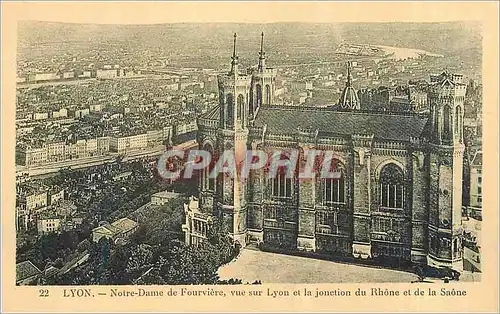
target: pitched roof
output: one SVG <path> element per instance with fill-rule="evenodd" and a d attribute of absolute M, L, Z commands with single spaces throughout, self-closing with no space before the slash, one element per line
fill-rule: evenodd
<path fill-rule="evenodd" d="M 16 264 L 16 281 L 21 281 L 31 277 L 37 275 L 41 274 L 41 272 L 31 261 L 27 260 Z"/>
<path fill-rule="evenodd" d="M 118 232 L 118 230 L 112 226 L 108 224 L 107 225 L 99 226 L 93 229 L 92 232 L 95 233 L 102 233 L 110 235 L 113 235 Z"/>
<path fill-rule="evenodd" d="M 89 254 L 87 250 L 86 250 L 80 254 L 78 254 L 72 259 L 68 262 L 60 269 L 59 274 L 64 274 L 77 267 L 87 261 L 90 255 Z"/>
<path fill-rule="evenodd" d="M 118 229 L 122 232 L 126 232 L 130 230 L 131 230 L 137 226 L 137 222 L 134 221 L 128 218 L 122 218 L 112 223 L 111 226 L 112 226 Z"/>
<path fill-rule="evenodd" d="M 419 137 L 423 135 L 428 118 L 427 116 L 412 114 L 395 114 L 353 111 L 341 111 L 329 109 L 323 109 L 308 107 L 261 107 L 255 120 L 254 125 L 260 127 L 267 125 L 267 131 L 279 133 L 292 133 L 297 132 L 297 127 L 308 128 L 314 130 L 318 129 L 319 134 L 329 134 L 346 135 L 359 134 L 374 135 L 375 139 L 397 140 L 406 141 L 413 137 Z"/>

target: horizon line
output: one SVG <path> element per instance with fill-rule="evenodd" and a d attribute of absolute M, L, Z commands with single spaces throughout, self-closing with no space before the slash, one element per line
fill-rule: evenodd
<path fill-rule="evenodd" d="M 274 21 L 270 22 L 258 21 L 254 22 L 244 21 L 203 21 L 167 22 L 169 21 L 161 22 L 127 23 L 128 22 L 121 23 L 111 22 L 113 23 L 101 22 L 73 21 L 48 20 L 20 19 L 17 24 L 26 23 L 37 23 L 56 24 L 79 25 L 111 26 L 148 26 L 171 25 L 200 24 L 254 24 L 258 25 L 283 24 L 305 24 L 328 25 L 355 24 L 421 24 L 425 25 L 434 24 L 455 24 L 459 23 L 476 24 L 479 26 L 482 22 L 479 20 L 457 20 L 435 21 L 424 21 L 420 22 L 414 21 L 343 21 L 337 22 L 305 21 L 296 20 L 298 21 Z"/>

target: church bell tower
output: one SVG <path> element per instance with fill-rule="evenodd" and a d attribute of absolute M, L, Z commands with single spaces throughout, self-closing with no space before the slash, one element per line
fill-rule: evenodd
<path fill-rule="evenodd" d="M 246 153 L 248 137 L 248 132 L 250 100 L 252 76 L 240 73 L 237 52 L 237 35 L 235 32 L 233 40 L 233 53 L 231 59 L 231 68 L 228 73 L 218 76 L 220 114 L 219 128 L 217 135 L 217 146 L 218 158 L 233 157 L 223 153 L 233 152 L 235 158 L 234 161 L 235 165 L 241 164 Z M 235 171 L 234 176 L 227 173 L 220 174 L 217 180 L 215 197 L 217 214 L 220 218 L 231 234 L 235 242 L 245 247 L 246 229 L 247 231 L 246 222 L 247 211 L 245 197 L 245 187 L 239 177 L 239 172 Z"/>
<path fill-rule="evenodd" d="M 462 259 L 463 255 L 462 244 L 463 231 L 461 223 L 462 196 L 463 156 L 464 151 L 463 130 L 464 100 L 466 89 L 462 75 L 451 74 L 445 72 L 436 76 L 431 76 L 431 88 L 428 96 L 431 117 L 430 130 L 430 150 L 429 223 L 428 263 L 432 265 L 445 266 L 462 269 Z"/>
<path fill-rule="evenodd" d="M 252 79 L 252 87 L 250 103 L 251 103 L 249 115 L 252 120 L 254 118 L 260 106 L 269 106 L 274 104 L 274 99 L 275 95 L 277 70 L 275 69 L 266 67 L 266 58 L 264 50 L 264 34 L 262 31 L 261 36 L 259 58 L 257 69 L 253 74 Z"/>

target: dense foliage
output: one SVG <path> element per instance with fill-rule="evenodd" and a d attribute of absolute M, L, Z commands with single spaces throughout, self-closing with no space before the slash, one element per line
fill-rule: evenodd
<path fill-rule="evenodd" d="M 145 285 L 154 284 L 214 284 L 227 282 L 219 282 L 217 271 L 220 266 L 230 261 L 238 254 L 239 248 L 233 246 L 232 241 L 216 221 L 209 233 L 209 240 L 196 247 L 186 245 L 170 233 L 164 231 L 160 236 L 160 228 L 153 232 L 144 229 L 135 235 L 128 244 L 121 246 L 115 246 L 104 238 L 98 243 L 92 243 L 88 251 L 90 260 L 81 266 L 63 275 L 48 280 L 46 284 L 68 285 L 123 284 L 141 284 Z M 242 283 L 234 279 L 232 283 Z"/>
<path fill-rule="evenodd" d="M 196 195 L 196 183 L 183 181 L 167 182 L 157 175 L 154 168 L 141 161 L 124 162 L 119 161 L 91 168 L 73 170 L 61 170 L 58 175 L 46 178 L 43 183 L 47 185 L 62 185 L 67 187 L 69 198 L 74 200 L 79 213 L 83 214 L 84 222 L 77 230 L 41 235 L 27 233 L 18 237 L 17 262 L 29 260 L 43 271 L 52 265 L 58 269 L 58 274 L 53 276 L 43 276 L 41 284 L 60 285 L 129 284 L 211 284 L 218 283 L 217 271 L 220 266 L 230 261 L 238 254 L 239 248 L 235 248 L 228 234 L 216 221 L 212 224 L 207 241 L 196 247 L 186 246 L 183 242 L 184 237 L 181 228 L 184 218 L 183 204 L 187 202 L 190 195 Z M 98 244 L 92 242 L 92 228 L 96 227 L 99 221 L 105 220 L 111 222 L 124 217 L 129 217 L 139 223 L 139 228 L 126 242 L 118 245 L 103 238 Z M 163 206 L 152 206 L 149 202 L 151 194 L 166 189 L 180 193 L 178 198 L 173 199 Z M 128 179 L 115 181 L 113 176 L 130 170 L 131 174 Z"/>
<path fill-rule="evenodd" d="M 56 267 L 61 267 L 64 260 L 66 260 L 73 255 L 82 252 L 90 246 L 90 241 L 84 241 L 85 239 L 89 239 L 91 235 L 91 231 L 89 227 L 82 226 L 81 228 L 69 231 L 64 231 L 59 234 L 54 233 L 42 236 L 35 242 L 27 244 L 19 248 L 16 255 L 17 263 L 26 260 L 30 260 L 33 264 L 42 269 L 47 265 L 52 265 Z"/>

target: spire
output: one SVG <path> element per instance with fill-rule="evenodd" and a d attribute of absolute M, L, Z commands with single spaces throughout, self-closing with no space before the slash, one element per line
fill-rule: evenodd
<path fill-rule="evenodd" d="M 258 69 L 261 73 L 265 67 L 265 53 L 263 49 L 264 35 L 263 31 L 261 34 L 261 42 L 259 56 L 259 60 Z"/>
<path fill-rule="evenodd" d="M 238 34 L 234 33 L 234 37 L 233 50 L 233 60 L 236 56 L 236 43 L 237 35 Z"/>
<path fill-rule="evenodd" d="M 261 35 L 261 40 L 260 53 L 261 57 L 263 54 L 263 46 L 264 36 L 264 32 L 262 32 Z"/>
<path fill-rule="evenodd" d="M 351 62 L 349 61 L 347 64 L 347 77 L 346 86 L 343 91 L 339 100 L 339 102 L 340 108 L 345 109 L 360 109 L 360 105 L 359 98 L 356 91 L 352 86 Z"/>
<path fill-rule="evenodd" d="M 346 87 L 351 87 L 352 85 L 352 79 L 351 68 L 352 66 L 351 61 L 348 61 L 347 64 L 347 78 Z"/>
<path fill-rule="evenodd" d="M 237 74 L 238 70 L 238 66 L 237 68 L 238 62 L 238 57 L 236 54 L 236 43 L 237 35 L 238 34 L 234 33 L 233 51 L 233 54 L 231 58 L 232 59 L 231 66 L 231 74 Z"/>

